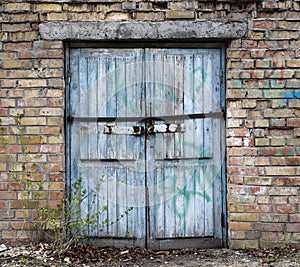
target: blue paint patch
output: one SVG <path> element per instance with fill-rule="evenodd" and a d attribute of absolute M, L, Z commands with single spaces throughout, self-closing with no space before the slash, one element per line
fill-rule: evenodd
<path fill-rule="evenodd" d="M 285 98 L 293 98 L 294 96 L 295 95 L 291 92 L 287 93 L 286 93 L 282 96 Z"/>
<path fill-rule="evenodd" d="M 295 91 L 295 96 L 296 98 L 300 98 L 300 91 Z"/>

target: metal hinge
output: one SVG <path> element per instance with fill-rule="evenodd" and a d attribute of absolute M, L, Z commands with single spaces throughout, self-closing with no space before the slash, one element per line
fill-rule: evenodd
<path fill-rule="evenodd" d="M 222 84 L 223 78 L 223 71 L 221 69 L 219 72 L 220 81 Z"/>
<path fill-rule="evenodd" d="M 72 75 L 72 72 L 69 68 L 68 73 L 68 82 L 70 85 L 71 81 Z"/>

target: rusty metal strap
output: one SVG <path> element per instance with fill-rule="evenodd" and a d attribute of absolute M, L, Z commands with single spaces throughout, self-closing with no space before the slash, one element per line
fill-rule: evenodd
<path fill-rule="evenodd" d="M 187 120 L 191 119 L 212 118 L 223 118 L 224 114 L 223 112 L 213 112 L 209 113 L 202 113 L 194 114 L 176 115 L 167 116 L 149 117 L 74 117 L 73 115 L 69 115 L 67 118 L 69 122 L 141 122 L 162 121 L 170 121 Z"/>

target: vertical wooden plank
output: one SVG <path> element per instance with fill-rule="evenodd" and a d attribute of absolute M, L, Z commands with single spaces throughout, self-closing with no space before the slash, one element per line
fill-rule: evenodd
<path fill-rule="evenodd" d="M 204 144 L 205 152 L 204 156 L 212 158 L 210 164 L 207 165 L 204 170 L 204 184 L 206 200 L 205 203 L 205 235 L 213 235 L 214 218 L 213 201 L 214 201 L 213 184 L 213 178 L 212 166 L 214 159 L 213 148 L 214 144 L 213 139 L 213 133 L 214 129 L 212 128 L 213 124 L 212 125 L 213 118 L 204 118 Z M 206 78 L 204 82 L 204 97 L 206 100 L 204 103 L 204 113 L 212 112 L 214 109 L 214 99 L 213 76 L 213 67 L 212 56 L 209 51 L 205 59 L 205 64 L 207 73 Z"/>
<path fill-rule="evenodd" d="M 154 85 L 153 89 L 154 91 L 152 93 L 154 100 L 153 100 L 155 108 L 151 110 L 154 112 L 153 116 L 158 118 L 163 115 L 164 115 L 164 98 L 163 96 L 164 92 L 163 87 L 164 89 L 164 81 L 165 71 L 164 67 L 165 63 L 165 59 L 162 55 L 158 54 L 155 53 L 159 51 L 154 50 L 154 55 L 151 54 L 153 58 L 153 71 L 153 76 L 151 77 L 151 81 L 154 81 Z M 166 154 L 165 149 L 166 144 L 165 144 L 163 135 L 159 134 L 154 137 L 152 137 L 154 140 L 155 159 L 164 159 Z M 159 124 L 162 122 L 153 121 L 152 123 Z M 150 114 L 151 118 L 152 114 Z"/>
<path fill-rule="evenodd" d="M 170 116 L 174 115 L 175 111 L 175 103 L 176 99 L 175 92 L 175 55 L 170 54 L 169 56 L 168 54 L 164 57 L 166 57 L 166 63 L 164 66 L 165 71 L 163 72 L 165 73 L 164 80 L 164 114 L 168 116 Z M 165 158 L 174 158 L 174 134 L 170 134 L 168 133 L 163 135 L 165 147 Z M 169 122 L 170 123 L 174 122 L 173 121 L 173 120 Z"/>
<path fill-rule="evenodd" d="M 206 218 L 205 207 L 205 192 L 203 184 L 204 184 L 204 165 L 200 163 L 195 163 L 194 166 L 194 178 L 193 176 L 194 184 L 193 199 L 194 203 L 195 215 L 194 220 L 195 224 L 194 233 L 195 236 L 205 236 L 205 222 Z"/>
<path fill-rule="evenodd" d="M 184 73 L 184 99 L 183 103 L 184 107 L 184 114 L 194 114 L 194 109 L 195 89 L 194 91 L 195 82 L 193 70 L 194 70 L 194 56 L 189 54 L 185 56 Z M 195 138 L 194 119 L 188 119 L 184 121 L 185 131 L 183 135 L 183 155 L 185 158 L 190 157 L 192 158 L 195 157 L 195 151 L 194 142 Z"/>
<path fill-rule="evenodd" d="M 158 166 L 156 174 L 156 185 L 157 189 L 156 191 L 159 195 L 159 202 L 155 205 L 156 211 L 151 218 L 151 219 L 155 220 L 156 224 L 156 228 L 154 233 L 153 233 L 156 238 L 165 238 L 163 237 L 167 236 L 166 231 L 166 227 L 167 221 L 165 220 L 168 220 L 165 207 L 166 191 L 166 176 L 165 169 L 160 166 Z"/>
<path fill-rule="evenodd" d="M 212 176 L 214 188 L 213 186 L 213 209 L 214 213 L 213 214 L 215 219 L 214 230 L 213 230 L 215 235 L 222 236 L 222 224 L 218 223 L 218 219 L 222 213 L 222 169 L 224 162 L 222 158 L 223 154 L 224 144 L 224 140 L 223 136 L 222 131 L 225 128 L 223 118 L 220 117 L 213 119 L 213 140 L 219 140 L 219 144 L 215 143 L 213 145 L 213 153 L 214 157 L 212 169 L 213 176 Z M 221 90 L 221 79 L 220 75 L 221 69 L 221 55 L 220 50 L 215 50 L 212 56 L 212 61 L 215 62 L 213 72 L 213 79 L 214 97 L 215 101 L 214 105 L 215 111 L 221 111 L 222 107 Z"/>
<path fill-rule="evenodd" d="M 189 208 L 186 204 L 186 198 L 188 197 L 185 185 L 185 179 L 183 169 L 184 171 L 184 163 L 178 164 L 175 163 L 173 168 L 174 170 L 173 176 L 174 182 L 174 191 L 175 189 L 174 196 L 175 199 L 174 204 L 174 209 L 175 227 L 174 236 L 179 237 L 184 237 L 186 234 L 186 226 L 185 222 L 187 210 Z"/>
<path fill-rule="evenodd" d="M 91 117 L 97 117 L 97 99 L 98 89 L 97 85 L 98 73 L 97 59 L 93 57 L 89 57 L 91 58 L 87 58 L 87 93 L 88 103 L 87 101 L 86 105 L 88 108 L 88 116 Z M 88 144 L 88 157 L 89 159 L 93 159 L 97 158 L 98 150 L 98 140 L 97 127 L 96 123 L 89 123 Z"/>
<path fill-rule="evenodd" d="M 69 73 L 71 73 L 71 78 L 69 79 L 69 83 L 71 80 L 70 86 L 69 99 L 67 100 L 71 103 L 69 103 L 69 113 L 78 116 L 78 111 L 80 99 L 79 101 L 80 94 L 79 81 L 79 62 L 80 50 L 71 50 L 70 57 L 71 57 L 70 62 L 70 68 Z"/>
<path fill-rule="evenodd" d="M 175 60 L 175 72 L 174 76 L 175 84 L 175 95 L 176 101 L 174 107 L 174 115 L 184 115 L 183 99 L 184 99 L 183 93 L 184 83 L 185 82 L 184 77 L 184 56 L 182 55 L 176 55 Z M 183 133 L 181 132 L 177 132 L 175 133 L 174 134 L 174 158 L 179 158 L 183 156 Z M 184 120 L 175 120 L 174 122 L 179 124 L 183 124 L 184 126 Z"/>
<path fill-rule="evenodd" d="M 87 102 L 88 104 L 88 93 L 87 95 L 88 90 L 88 86 L 87 63 L 87 57 L 81 55 L 79 59 L 79 71 L 77 75 L 79 76 L 79 113 L 76 115 L 83 117 L 87 117 L 88 115 L 88 107 Z"/>
<path fill-rule="evenodd" d="M 212 88 L 213 82 L 212 74 L 213 64 L 211 55 L 208 50 L 208 52 L 204 59 L 204 64 L 206 72 L 205 77 L 203 88 L 204 98 L 205 100 L 203 104 L 203 111 L 204 113 L 208 113 L 213 111 L 213 102 L 214 97 Z M 204 156 L 207 157 L 213 157 L 212 152 L 212 147 L 213 143 L 212 136 L 212 119 L 207 117 L 204 121 Z"/>
<path fill-rule="evenodd" d="M 195 98 L 193 104 L 193 109 L 196 114 L 200 112 L 200 114 L 205 112 L 204 107 L 204 103 L 207 101 L 204 96 L 205 86 L 204 88 L 205 79 L 206 79 L 204 67 L 205 66 L 202 54 L 198 55 L 194 55 L 194 67 L 193 71 L 194 81 L 194 94 Z M 200 158 L 204 157 L 204 150 L 207 148 L 204 148 L 204 136 L 205 138 L 204 124 L 202 119 L 195 119 L 193 123 L 194 123 L 194 156 Z"/>
<path fill-rule="evenodd" d="M 117 96 L 116 103 L 116 116 L 119 117 L 127 117 L 126 110 L 127 112 L 126 106 L 127 108 L 127 99 L 126 94 L 127 96 L 126 77 L 126 59 L 122 56 L 117 55 L 115 64 L 116 68 L 115 72 L 116 78 L 115 76 L 116 84 L 116 98 Z M 127 151 L 126 142 L 127 136 L 125 135 L 120 135 L 116 136 L 115 140 L 117 159 L 122 160 L 127 158 Z M 116 125 L 121 126 L 127 126 L 127 122 L 119 122 L 117 117 L 116 124 Z"/>

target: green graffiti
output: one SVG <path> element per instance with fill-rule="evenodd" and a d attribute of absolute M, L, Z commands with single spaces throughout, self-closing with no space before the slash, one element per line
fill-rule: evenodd
<path fill-rule="evenodd" d="M 206 74 L 205 70 L 201 67 L 197 67 L 194 69 L 193 70 L 191 74 L 192 75 L 191 79 L 192 78 L 199 72 L 201 72 L 201 75 L 202 79 L 201 83 L 194 88 L 192 86 L 190 87 L 194 89 L 198 92 L 202 89 L 204 84 L 206 80 Z"/>

